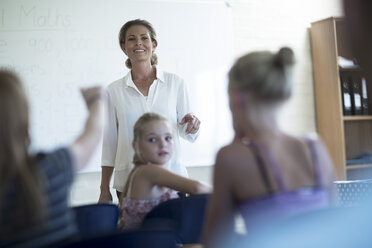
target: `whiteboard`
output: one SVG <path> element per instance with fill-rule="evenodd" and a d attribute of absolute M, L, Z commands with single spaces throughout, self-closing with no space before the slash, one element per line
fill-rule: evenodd
<path fill-rule="evenodd" d="M 157 33 L 158 43 L 157 52 L 159 59 L 159 66 L 163 70 L 175 73 L 184 78 L 189 90 L 192 109 L 202 121 L 200 136 L 196 143 L 182 142 L 182 150 L 181 161 L 187 166 L 212 165 L 219 148 L 231 140 L 232 130 L 227 101 L 227 72 L 233 61 L 232 13 L 227 3 L 220 1 L 180 1 L 66 0 L 0 0 L 0 66 L 13 69 L 22 77 L 29 95 L 31 106 L 31 135 L 33 151 L 48 150 L 71 143 L 83 129 L 87 112 L 79 92 L 79 88 L 98 84 L 104 86 L 124 76 L 128 71 L 124 64 L 126 58 L 118 45 L 118 34 L 121 27 L 127 21 L 138 18 L 150 21 L 154 26 Z M 84 172 L 100 170 L 101 144 L 99 146 Z"/>

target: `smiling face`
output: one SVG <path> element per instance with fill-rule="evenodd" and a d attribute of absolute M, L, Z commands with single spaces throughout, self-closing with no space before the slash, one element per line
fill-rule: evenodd
<path fill-rule="evenodd" d="M 152 54 L 155 50 L 157 44 L 156 40 L 152 41 L 149 31 L 145 26 L 141 25 L 133 25 L 127 30 L 125 38 L 125 43 L 121 43 L 121 47 L 124 52 L 129 58 L 132 64 L 145 61 L 151 62 L 151 58 Z"/>
<path fill-rule="evenodd" d="M 143 161 L 162 165 L 166 163 L 171 158 L 173 150 L 173 138 L 172 129 L 169 122 L 161 120 L 157 120 L 155 121 L 151 121 L 147 123 L 142 126 L 142 133 L 137 142 L 133 143 L 134 148 L 136 153 L 140 156 Z"/>

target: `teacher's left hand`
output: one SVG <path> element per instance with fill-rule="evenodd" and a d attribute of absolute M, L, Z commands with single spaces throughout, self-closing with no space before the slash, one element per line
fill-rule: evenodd
<path fill-rule="evenodd" d="M 182 120 L 179 124 L 182 125 L 187 123 L 187 128 L 185 132 L 187 134 L 194 134 L 198 132 L 200 125 L 201 122 L 200 121 L 194 114 L 190 113 L 189 113 L 185 115 Z"/>

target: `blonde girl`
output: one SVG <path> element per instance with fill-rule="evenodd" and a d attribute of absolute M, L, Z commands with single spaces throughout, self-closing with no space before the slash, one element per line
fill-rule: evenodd
<path fill-rule="evenodd" d="M 173 141 L 173 130 L 167 118 L 155 113 L 146 113 L 138 119 L 134 126 L 134 139 L 132 143 L 135 153 L 133 160 L 135 166 L 130 173 L 122 195 L 120 204 L 121 214 L 119 225 L 119 229 L 128 229 L 138 227 L 141 223 L 145 215 L 155 206 L 167 200 L 178 197 L 177 191 L 185 192 L 190 194 L 207 193 L 211 191 L 210 187 L 202 183 L 175 174 L 163 167 L 172 156 L 174 146 Z"/>

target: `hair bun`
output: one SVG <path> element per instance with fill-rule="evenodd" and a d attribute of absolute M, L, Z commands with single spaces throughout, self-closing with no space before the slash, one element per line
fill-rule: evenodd
<path fill-rule="evenodd" d="M 274 63 L 277 65 L 282 67 L 294 64 L 294 53 L 292 49 L 288 47 L 282 47 L 275 56 Z"/>

